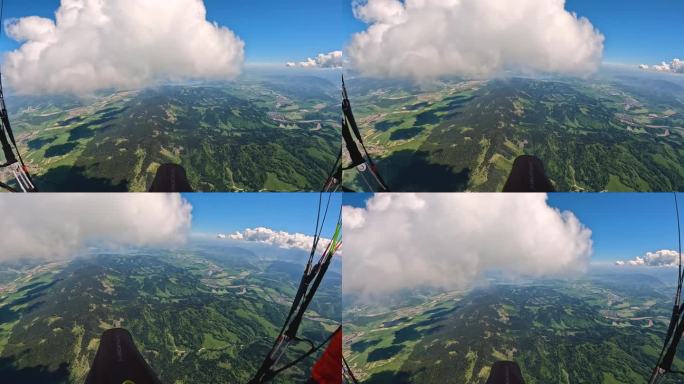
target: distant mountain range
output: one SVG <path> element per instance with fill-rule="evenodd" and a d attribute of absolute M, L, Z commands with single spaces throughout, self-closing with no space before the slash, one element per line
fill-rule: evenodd
<path fill-rule="evenodd" d="M 103 330 L 123 326 L 131 332 L 140 351 L 164 382 L 245 383 L 252 377 L 270 349 L 289 309 L 303 269 L 305 255 L 286 252 L 279 260 L 258 251 L 195 241 L 183 249 L 175 251 L 133 250 L 122 252 L 99 252 L 88 258 L 64 263 L 46 264 L 30 267 L 0 282 L 0 377 L 6 383 L 82 383 L 90 368 Z M 318 342 L 322 341 L 339 325 L 341 315 L 339 266 L 335 266 L 328 274 L 311 307 L 302 329 L 303 336 Z M 308 377 L 315 358 L 310 358 L 278 377 L 278 383 L 304 382 Z M 298 346 L 285 357 L 289 360 L 305 347 Z M 266 254 L 274 255 L 274 248 Z"/>
<path fill-rule="evenodd" d="M 183 164 L 194 189 L 201 191 L 282 191 L 321 190 L 338 154 L 340 143 L 338 123 L 339 108 L 335 85 L 326 79 L 310 76 L 251 76 L 235 82 L 165 86 L 137 91 L 105 93 L 83 98 L 65 96 L 45 97 L 9 97 L 10 117 L 20 138 L 21 148 L 41 191 L 145 191 L 149 189 L 156 171 L 162 163 Z"/>
<path fill-rule="evenodd" d="M 451 383 L 484 384 L 495 361 L 512 360 L 520 364 L 527 383 L 637 383 L 646 382 L 657 359 L 669 321 L 674 288 L 649 274 L 605 272 L 574 281 L 539 281 L 522 284 L 499 284 L 463 293 L 434 293 L 429 298 L 420 293 L 421 303 L 364 306 L 360 303 L 345 305 L 345 354 L 355 373 L 363 383 Z M 677 369 L 684 368 L 684 361 L 676 359 Z M 680 378 L 673 376 L 664 382 L 675 383 Z"/>
<path fill-rule="evenodd" d="M 671 191 L 684 189 L 684 86 L 671 79 L 637 72 L 600 74 L 590 79 L 554 78 L 502 78 L 485 81 L 454 79 L 421 86 L 405 82 L 356 78 L 348 80 L 348 88 L 369 150 L 376 158 L 380 172 L 394 191 L 501 191 L 516 157 L 525 154 L 540 157 L 557 191 Z M 364 189 L 356 171 L 345 173 L 345 184 L 356 189 Z"/>

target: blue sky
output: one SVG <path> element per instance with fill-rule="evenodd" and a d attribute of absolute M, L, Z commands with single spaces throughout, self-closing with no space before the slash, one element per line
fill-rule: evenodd
<path fill-rule="evenodd" d="M 340 49 L 349 36 L 342 28 L 344 2 L 337 0 L 205 0 L 209 20 L 230 28 L 246 42 L 246 57 L 248 63 L 264 63 L 268 62 L 283 64 L 287 61 L 301 61 L 311 56 Z M 5 0 L 5 19 L 34 15 L 54 18 L 54 13 L 60 4 L 59 0 Z M 4 37 L 0 43 L 0 51 L 17 48 L 16 43 Z"/>
<path fill-rule="evenodd" d="M 632 259 L 645 253 L 665 249 L 677 250 L 677 238 L 676 215 L 673 193 L 636 193 L 583 194 L 571 193 L 557 193 L 549 195 L 549 205 L 564 210 L 572 211 L 580 221 L 592 230 L 594 243 L 594 262 L 612 262 L 619 260 Z M 357 207 L 364 207 L 366 200 L 373 195 L 367 194 L 347 194 L 344 198 L 344 204 Z M 684 214 L 684 194 L 679 194 L 680 212 Z"/>
<path fill-rule="evenodd" d="M 342 16 L 343 2 L 338 0 L 204 0 L 208 10 L 208 17 L 232 29 L 246 42 L 247 62 L 270 62 L 301 61 L 317 54 L 341 49 L 347 37 L 342 28 L 343 20 Z"/>
<path fill-rule="evenodd" d="M 54 13 L 60 4 L 59 0 L 32 0 L 28 1 L 24 0 L 4 0 L 4 20 L 29 16 L 37 16 L 50 18 L 54 18 Z M 16 48 L 20 45 L 18 43 L 8 38 L 4 32 L 4 25 L 2 37 L 0 40 L 0 50 L 5 51 L 11 50 Z"/>
<path fill-rule="evenodd" d="M 184 194 L 183 196 L 193 207 L 192 232 L 199 233 L 215 234 L 222 233 L 230 233 L 248 228 L 265 227 L 276 230 L 310 235 L 314 234 L 319 197 L 319 193 L 265 193 L 261 194 L 221 193 L 213 194 Z M 330 209 L 323 234 L 327 237 L 331 236 L 338 221 L 342 198 L 340 194 L 332 195 Z M 329 195 L 324 195 L 325 200 Z"/>
<path fill-rule="evenodd" d="M 204 0 L 208 10 L 208 18 L 232 29 L 247 43 L 246 49 L 247 63 L 282 63 L 286 61 L 300 61 L 316 54 L 342 49 L 353 33 L 364 29 L 365 25 L 354 18 L 351 9 L 351 0 Z M 607 37 L 605 55 L 605 62 L 631 64 L 652 64 L 678 57 L 684 57 L 684 41 L 681 22 L 684 17 L 684 1 L 672 0 L 567 0 L 566 8 L 590 19 Z M 5 18 L 34 15 L 52 17 L 59 4 L 59 0 L 5 0 Z M 4 37 L 0 42 L 0 51 L 16 48 L 17 44 Z"/>
<path fill-rule="evenodd" d="M 664 60 L 671 60 L 676 57 L 684 57 L 684 31 L 682 31 L 682 21 L 684 17 L 684 1 L 670 0 L 567 0 L 566 8 L 588 18 L 606 37 L 604 61 L 627 64 L 637 64 L 644 63 L 649 64 L 658 63 Z"/>
<path fill-rule="evenodd" d="M 594 242 L 594 262 L 600 262 L 634 258 L 648 252 L 663 249 L 677 250 L 677 227 L 674 195 L 670 193 L 659 194 L 653 193 L 612 193 L 608 194 L 550 194 L 549 204 L 562 210 L 570 210 L 588 227 L 592 229 Z M 680 212 L 684 212 L 684 194 L 679 194 Z"/>

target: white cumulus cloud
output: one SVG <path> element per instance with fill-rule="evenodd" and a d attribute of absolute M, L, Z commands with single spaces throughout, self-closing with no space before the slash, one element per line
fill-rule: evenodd
<path fill-rule="evenodd" d="M 369 25 L 366 30 L 354 35 L 346 48 L 351 67 L 368 76 L 383 77 L 408 77 L 418 81 L 449 75 L 472 76 L 489 76 L 508 70 L 529 73 L 555 73 L 581 75 L 595 72 L 602 61 L 604 37 L 589 21 L 565 10 L 565 0 L 517 0 L 513 1 L 491 0 L 354 0 L 353 5 L 354 16 Z"/>
<path fill-rule="evenodd" d="M 372 197 L 363 208 L 343 207 L 343 227 L 345 239 L 344 281 L 343 288 L 346 293 L 370 297 L 418 287 L 453 289 L 468 288 L 487 271 L 502 271 L 512 276 L 530 276 L 535 277 L 581 273 L 586 269 L 593 249 L 590 229 L 583 225 L 573 213 L 560 211 L 547 205 L 547 195 L 539 194 L 506 195 L 502 194 L 383 194 Z"/>
<path fill-rule="evenodd" d="M 161 81 L 191 79 L 233 79 L 241 70 L 244 59 L 244 42 L 229 29 L 207 20 L 206 8 L 202 0 L 62 0 L 53 20 L 34 16 L 11 20 L 6 25 L 8 35 L 22 44 L 18 49 L 6 54 L 3 69 L 11 87 L 19 93 L 87 93 L 106 88 L 130 89 L 143 87 Z"/>
<path fill-rule="evenodd" d="M 291 233 L 283 231 L 277 231 L 270 228 L 260 227 L 255 228 L 248 228 L 242 231 L 237 231 L 227 236 L 228 238 L 233 240 L 253 242 L 271 245 L 287 249 L 299 249 L 307 251 L 311 250 L 314 238 L 315 237 L 299 233 Z M 325 247 L 331 241 L 322 237 L 319 241 L 319 246 Z"/>
<path fill-rule="evenodd" d="M 67 259 L 75 256 L 87 245 L 128 246 L 168 246 L 183 243 L 191 226 L 192 206 L 179 195 L 173 194 L 46 194 L 32 196 L 20 195 L 7 195 L 0 199 L 0 225 L 3 229 L 2 252 L 0 252 L 0 261 L 15 261 L 25 259 Z"/>
<path fill-rule="evenodd" d="M 651 70 L 659 72 L 664 72 L 684 74 L 684 60 L 676 58 L 669 62 L 661 62 L 661 64 L 651 65 L 653 66 L 644 65 L 640 65 L 639 68 L 643 70 Z"/>
<path fill-rule="evenodd" d="M 622 261 L 617 261 L 615 264 L 619 266 L 639 266 L 662 267 L 674 267 L 678 266 L 679 259 L 679 255 L 678 251 L 672 250 L 659 250 L 654 252 L 648 252 L 644 255 L 635 257 L 634 259 Z"/>
<path fill-rule="evenodd" d="M 305 61 L 299 62 L 290 62 L 286 63 L 286 67 L 314 68 L 329 68 L 338 69 L 343 67 L 343 51 L 334 51 L 326 54 L 323 53 L 319 54 L 314 58 L 309 58 Z"/>

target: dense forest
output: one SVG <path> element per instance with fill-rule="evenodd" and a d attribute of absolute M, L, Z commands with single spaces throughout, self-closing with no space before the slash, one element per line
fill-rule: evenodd
<path fill-rule="evenodd" d="M 345 354 L 364 383 L 485 383 L 494 361 L 513 360 L 520 364 L 527 383 L 645 383 L 657 359 L 667 328 L 671 307 L 670 287 L 652 276 L 631 274 L 623 276 L 605 276 L 573 282 L 551 281 L 512 285 L 501 284 L 463 294 L 434 296 L 410 307 L 396 307 L 386 312 L 372 308 L 345 314 L 346 334 Z M 674 375 L 664 382 L 675 383 L 680 378 Z M 680 370 L 684 365 L 680 358 L 674 362 Z"/>
<path fill-rule="evenodd" d="M 517 78 L 476 81 L 451 80 L 425 88 L 399 83 L 375 82 L 373 86 L 350 81 L 350 92 L 356 91 L 357 114 L 370 151 L 376 158 L 381 173 L 394 191 L 501 191 L 516 157 L 525 154 L 538 156 L 544 164 L 548 175 L 558 191 L 670 191 L 684 189 L 684 87 L 667 81 L 629 77 L 606 79 L 539 79 Z M 354 170 L 344 175 L 347 184 L 359 188 L 363 186 Z"/>
<path fill-rule="evenodd" d="M 274 341 L 291 303 L 304 263 L 287 260 L 274 263 L 246 250 L 196 247 L 188 250 L 174 252 L 138 251 L 128 254 L 103 254 L 69 263 L 20 281 L 16 290 L 0 295 L 0 375 L 4 382 L 81 383 L 87 374 L 103 330 L 122 326 L 131 332 L 140 351 L 165 383 L 245 383 L 254 374 Z M 303 324 L 302 335 L 317 342 L 322 342 L 339 323 L 341 311 L 340 295 L 341 275 L 334 270 L 329 273 Z M 310 358 L 283 374 L 276 383 L 305 382 L 314 360 Z M 286 359 L 295 357 L 305 346 L 290 349 Z"/>
<path fill-rule="evenodd" d="M 318 190 L 323 186 L 339 152 L 340 140 L 337 125 L 339 101 L 333 96 L 335 85 L 325 79 L 296 76 L 292 78 L 262 78 L 231 83 L 165 86 L 135 91 L 99 95 L 82 99 L 64 97 L 10 98 L 11 117 L 20 137 L 21 145 L 41 191 L 148 191 L 159 165 L 167 163 L 180 164 L 185 168 L 193 189 L 201 191 L 301 191 Z"/>

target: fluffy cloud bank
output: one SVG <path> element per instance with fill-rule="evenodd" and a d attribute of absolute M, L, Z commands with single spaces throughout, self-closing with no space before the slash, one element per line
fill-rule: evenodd
<path fill-rule="evenodd" d="M 655 252 L 648 252 L 642 256 L 638 256 L 631 260 L 623 261 L 617 261 L 615 264 L 619 266 L 639 266 L 662 267 L 674 267 L 678 266 L 679 259 L 679 255 L 678 251 L 672 250 L 660 250 Z"/>
<path fill-rule="evenodd" d="M 451 289 L 467 288 L 487 271 L 498 270 L 513 276 L 531 276 L 564 275 L 585 271 L 592 253 L 591 232 L 570 212 L 561 212 L 549 206 L 545 195 L 461 194 L 382 194 L 370 199 L 365 208 L 343 207 L 343 220 L 345 243 L 343 270 L 343 290 L 347 293 L 370 297 L 418 287 L 429 287 Z"/>
<path fill-rule="evenodd" d="M 248 228 L 243 231 L 238 231 L 228 235 L 227 237 L 233 240 L 254 242 L 271 245 L 287 249 L 298 249 L 310 251 L 314 240 L 313 236 L 297 233 L 291 233 L 283 231 L 276 231 L 272 229 L 263 227 L 260 227 L 252 229 Z M 318 245 L 324 247 L 331 241 L 322 237 Z"/>
<path fill-rule="evenodd" d="M 203 0 L 62 0 L 54 20 L 38 17 L 26 17 L 9 21 L 6 28 L 9 36 L 22 44 L 20 48 L 6 55 L 3 69 L 11 87 L 19 93 L 86 93 L 105 88 L 129 89 L 143 87 L 158 81 L 188 79 L 231 79 L 240 73 L 244 59 L 244 43 L 231 30 L 206 20 L 206 9 Z"/>
<path fill-rule="evenodd" d="M 684 74 L 684 60 L 676 58 L 669 63 L 665 62 L 651 66 L 644 64 L 639 65 L 639 68 L 643 70 L 650 70 L 660 72 L 664 72 Z"/>
<path fill-rule="evenodd" d="M 309 58 L 305 61 L 301 62 L 290 62 L 286 63 L 286 67 L 314 68 L 329 68 L 338 69 L 343 67 L 343 51 L 335 51 L 325 54 L 321 53 L 314 58 Z"/>
<path fill-rule="evenodd" d="M 346 50 L 352 67 L 366 75 L 380 77 L 409 77 L 420 81 L 446 75 L 477 76 L 488 76 L 507 70 L 526 72 L 573 74 L 582 75 L 596 71 L 602 60 L 604 37 L 589 21 L 565 10 L 565 0 L 518 0 L 514 1 L 482 0 L 354 0 L 353 7 L 355 17 L 370 25 L 365 31 L 354 35 Z"/>
<path fill-rule="evenodd" d="M 36 259 L 61 259 L 74 257 L 82 248 L 91 244 L 117 246 L 165 246 L 183 243 L 190 228 L 192 207 L 180 195 L 152 194 L 47 194 L 30 196 L 22 195 L 7 195 L 0 199 L 0 225 L 3 229 L 2 251 L 0 253 L 0 261 L 15 261 L 29 258 Z"/>

